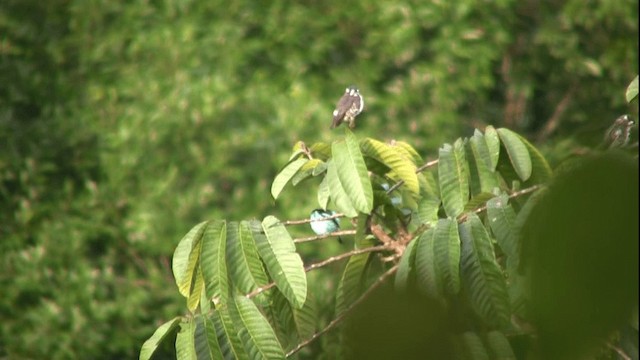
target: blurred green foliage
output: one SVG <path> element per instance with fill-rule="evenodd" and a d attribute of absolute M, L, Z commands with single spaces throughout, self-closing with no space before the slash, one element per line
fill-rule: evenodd
<path fill-rule="evenodd" d="M 301 190 L 273 205 L 268 187 L 297 139 L 310 143 L 331 138 L 329 127 L 334 103 L 348 84 L 357 84 L 366 100 L 366 111 L 357 119 L 361 136 L 408 141 L 427 159 L 441 143 L 467 134 L 470 128 L 490 124 L 509 127 L 546 143 L 550 159 L 560 159 L 578 145 L 594 145 L 614 118 L 628 111 L 624 102 L 624 89 L 638 72 L 638 25 L 637 0 L 602 0 L 586 4 L 582 1 L 408 2 L 351 2 L 149 1 L 5 0 L 0 3 L 0 289 L 0 358 L 135 358 L 141 344 L 163 320 L 181 312 L 168 261 L 177 242 L 193 224 L 207 218 L 245 219 L 275 213 L 281 218 L 306 218 L 316 199 Z M 337 248 L 334 243 L 329 250 L 310 245 L 310 258 Z"/>

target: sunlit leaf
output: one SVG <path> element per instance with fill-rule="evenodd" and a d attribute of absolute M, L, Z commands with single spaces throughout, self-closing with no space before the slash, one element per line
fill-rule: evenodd
<path fill-rule="evenodd" d="M 455 217 L 462 213 L 463 209 L 469 198 L 469 169 L 466 160 L 463 142 L 459 139 L 453 146 L 446 144 L 439 149 L 439 154 L 438 171 L 441 197 L 446 214 L 450 217 Z"/>
<path fill-rule="evenodd" d="M 171 320 L 166 322 L 156 329 L 154 333 L 150 338 L 145 341 L 140 351 L 139 360 L 149 360 L 160 344 L 180 325 L 181 319 L 180 317 L 176 317 Z"/>
<path fill-rule="evenodd" d="M 351 131 L 345 126 L 345 136 L 344 140 L 335 141 L 332 146 L 333 162 L 340 182 L 347 195 L 350 199 L 353 206 L 357 211 L 367 214 L 371 212 L 373 205 L 373 192 L 367 169 L 357 140 Z"/>
<path fill-rule="evenodd" d="M 307 293 L 307 281 L 302 260 L 296 251 L 294 242 L 285 227 L 281 224 L 279 220 L 273 216 L 267 216 L 262 223 L 262 228 L 266 236 L 254 231 L 253 235 L 256 240 L 258 251 L 277 287 L 295 307 L 300 308 L 304 305 Z"/>
<path fill-rule="evenodd" d="M 285 166 L 279 173 L 274 180 L 271 187 L 271 193 L 274 199 L 277 199 L 279 195 L 286 185 L 293 177 L 303 165 L 309 161 L 307 158 L 299 158 L 292 161 Z"/>

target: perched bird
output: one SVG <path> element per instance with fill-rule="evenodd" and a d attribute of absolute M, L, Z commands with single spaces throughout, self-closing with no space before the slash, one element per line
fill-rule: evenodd
<path fill-rule="evenodd" d="M 330 217 L 336 214 L 336 212 L 329 210 L 320 209 L 316 209 L 311 212 L 310 217 L 311 220 L 319 220 L 321 221 L 311 221 L 310 225 L 315 234 L 319 235 L 323 235 L 337 231 L 340 229 L 340 220 L 336 218 L 326 220 L 320 220 L 329 217 Z M 338 242 L 343 243 L 342 239 L 338 236 Z"/>
<path fill-rule="evenodd" d="M 616 119 L 609 129 L 606 132 L 603 143 L 604 147 L 609 148 L 619 148 L 627 146 L 629 142 L 631 130 L 635 126 L 635 122 L 627 115 L 623 115 Z"/>
<path fill-rule="evenodd" d="M 343 122 L 347 122 L 349 124 L 349 128 L 353 129 L 355 126 L 355 117 L 361 113 L 364 107 L 364 100 L 358 89 L 354 86 L 350 86 L 344 90 L 345 92 L 338 102 L 336 108 L 333 112 L 333 121 L 330 129 L 332 129 L 338 126 Z"/>

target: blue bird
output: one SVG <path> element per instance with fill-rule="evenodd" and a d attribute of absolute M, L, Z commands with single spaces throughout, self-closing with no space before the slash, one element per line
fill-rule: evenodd
<path fill-rule="evenodd" d="M 315 234 L 319 235 L 323 235 L 334 232 L 340 230 L 340 218 L 334 218 L 329 220 L 319 221 L 311 221 L 310 225 Z M 317 220 L 326 218 L 335 215 L 336 213 L 335 211 L 320 209 L 316 209 L 311 212 L 310 217 L 311 220 Z M 343 242 L 340 236 L 337 240 L 341 243 Z"/>

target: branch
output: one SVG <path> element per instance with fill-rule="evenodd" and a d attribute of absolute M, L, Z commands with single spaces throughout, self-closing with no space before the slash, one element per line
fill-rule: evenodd
<path fill-rule="evenodd" d="M 343 321 L 352 310 L 361 303 L 390 276 L 396 272 L 399 265 L 395 265 L 388 270 L 379 277 L 361 296 L 334 319 L 324 328 L 310 337 L 310 338 L 302 342 L 286 354 L 286 357 L 290 357 L 304 347 L 308 345 L 322 335 L 336 327 L 339 323 Z"/>
<path fill-rule="evenodd" d="M 511 193 L 508 198 L 511 199 L 528 194 L 537 190 L 541 188 L 543 186 L 539 185 L 533 185 L 533 186 Z M 478 214 L 484 211 L 486 211 L 487 207 L 486 203 L 482 206 L 472 211 L 473 213 Z M 461 223 L 467 220 L 468 214 L 468 212 L 463 214 L 458 218 L 458 223 Z"/>
<path fill-rule="evenodd" d="M 365 253 L 381 251 L 389 250 L 389 246 L 384 245 L 375 246 L 361 249 L 356 249 L 349 252 L 334 256 L 320 262 L 312 264 L 304 268 L 307 273 L 312 270 L 341 260 L 345 258 Z"/>
<path fill-rule="evenodd" d="M 552 116 L 548 119 L 546 123 L 537 136 L 537 141 L 542 142 L 548 138 L 558 127 L 562 116 L 569 106 L 573 97 L 573 95 L 577 88 L 577 84 L 573 84 L 560 101 L 557 105 Z"/>
<path fill-rule="evenodd" d="M 282 221 L 279 223 L 285 226 L 296 225 L 311 223 L 311 222 L 324 221 L 338 218 L 345 217 L 345 215 L 341 213 L 336 213 L 336 214 L 329 216 L 317 219 L 312 220 L 307 218 L 308 219 L 296 220 Z"/>
<path fill-rule="evenodd" d="M 347 235 L 354 235 L 356 234 L 356 230 L 340 230 L 342 231 L 338 231 L 325 234 L 321 235 L 306 237 L 293 239 L 294 243 L 301 243 L 314 241 L 321 240 L 326 238 Z"/>

